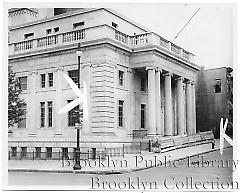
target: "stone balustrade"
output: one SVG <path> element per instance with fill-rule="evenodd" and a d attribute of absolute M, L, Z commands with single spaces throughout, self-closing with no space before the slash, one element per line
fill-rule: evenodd
<path fill-rule="evenodd" d="M 181 57 L 181 48 L 175 45 L 176 44 L 171 44 L 171 51 L 177 55 L 180 55 Z"/>
<path fill-rule="evenodd" d="M 72 32 L 63 33 L 63 43 L 68 42 L 76 41 L 77 40 L 81 40 L 85 38 L 85 30 L 83 29 L 84 30 L 70 31 Z"/>
<path fill-rule="evenodd" d="M 40 38 L 37 39 L 37 47 L 44 47 L 54 45 L 58 43 L 58 36 L 56 35 L 51 35 L 53 36 L 49 36 Z"/>
<path fill-rule="evenodd" d="M 160 46 L 167 49 L 168 51 L 169 47 L 168 40 L 164 39 L 165 38 L 160 37 Z"/>
<path fill-rule="evenodd" d="M 148 44 L 149 43 L 148 38 L 148 34 L 141 34 L 139 35 L 131 36 L 131 40 L 132 46 L 143 45 L 144 44 Z"/>
<path fill-rule="evenodd" d="M 44 37 L 40 37 L 28 40 L 17 42 L 9 43 L 9 55 L 12 55 L 21 53 L 25 53 L 31 51 L 39 50 L 52 47 L 56 47 L 62 45 L 70 44 L 78 42 L 91 41 L 105 38 L 109 38 L 120 42 L 127 45 L 132 48 L 143 47 L 147 45 L 154 45 L 159 46 L 164 49 L 170 51 L 171 53 L 191 62 L 194 62 L 194 55 L 187 51 L 174 44 L 160 36 L 152 32 L 147 32 L 147 33 L 130 36 L 110 26 L 106 25 L 101 25 L 88 28 L 61 33 L 54 35 L 49 35 Z"/>
<path fill-rule="evenodd" d="M 29 40 L 20 42 L 14 44 L 14 50 L 15 52 L 23 50 L 29 50 L 33 48 L 33 40 Z"/>
<path fill-rule="evenodd" d="M 128 44 L 129 44 L 129 36 L 117 30 L 115 30 L 115 39 L 123 43 Z"/>

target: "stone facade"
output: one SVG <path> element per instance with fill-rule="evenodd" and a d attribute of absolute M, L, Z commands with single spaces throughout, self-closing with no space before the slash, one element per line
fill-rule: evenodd
<path fill-rule="evenodd" d="M 196 133 L 196 119 L 195 86 L 196 77 L 199 67 L 194 64 L 194 55 L 168 41 L 109 9 L 99 8 L 101 9 L 78 10 L 20 26 L 14 26 L 10 27 L 11 40 L 9 44 L 9 64 L 12 65 L 17 77 L 27 76 L 27 90 L 23 91 L 22 96 L 27 104 L 26 128 L 13 128 L 13 132 L 9 137 L 9 147 L 17 146 L 38 147 L 75 147 L 76 141 L 76 131 L 74 127 L 68 127 L 68 114 L 58 114 L 59 110 L 71 100 L 76 99 L 75 95 L 63 77 L 63 73 L 67 73 L 71 70 L 77 70 L 77 59 L 76 52 L 79 42 L 83 53 L 81 60 L 81 89 L 86 81 L 88 100 L 87 104 L 88 114 L 84 121 L 81 133 L 81 142 L 91 143 L 92 147 L 119 145 L 112 142 L 133 142 L 133 135 L 146 130 L 148 135 L 144 138 L 154 140 L 168 136 L 181 136 L 192 135 Z M 41 102 L 45 102 L 45 127 L 40 127 Z M 51 100 L 53 111 L 52 126 L 48 128 L 48 105 Z M 123 111 L 122 124 L 119 123 L 119 101 L 122 101 Z M 41 89 L 41 73 L 46 75 L 46 87 Z M 60 29 L 57 33 L 46 35 L 46 29 L 52 29 L 56 27 Z M 48 87 L 48 73 L 53 73 L 53 86 Z M 73 29 L 73 24 L 82 20 L 85 24 L 78 29 Z M 31 32 L 35 34 L 31 39 L 24 40 L 24 34 Z"/>

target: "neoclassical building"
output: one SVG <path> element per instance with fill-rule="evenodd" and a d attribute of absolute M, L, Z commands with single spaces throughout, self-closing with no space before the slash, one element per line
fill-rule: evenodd
<path fill-rule="evenodd" d="M 54 151 L 60 148 L 69 148 L 76 147 L 75 115 L 73 110 L 65 114 L 58 113 L 61 108 L 77 97 L 63 77 L 64 73 L 69 75 L 74 82 L 78 82 L 78 62 L 76 53 L 79 43 L 82 51 L 80 84 L 83 89 L 83 82 L 86 82 L 87 98 L 87 110 L 85 114 L 81 136 L 81 142 L 92 146 L 117 146 L 118 143 L 149 139 L 155 140 L 167 137 L 184 136 L 196 134 L 196 110 L 195 87 L 196 75 L 200 68 L 194 62 L 194 55 L 188 51 L 116 12 L 108 8 L 59 10 L 53 9 L 23 9 L 9 9 L 9 63 L 19 79 L 23 91 L 21 95 L 26 102 L 26 108 L 27 112 L 24 120 L 12 128 L 12 132 L 9 136 L 9 148 L 15 151 L 40 149 L 53 148 L 45 151 Z"/>

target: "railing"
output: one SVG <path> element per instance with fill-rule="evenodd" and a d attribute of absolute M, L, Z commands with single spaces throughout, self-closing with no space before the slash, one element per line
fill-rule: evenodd
<path fill-rule="evenodd" d="M 66 42 L 70 42 L 78 40 L 81 40 L 85 38 L 85 30 L 83 29 L 81 30 L 73 31 L 71 32 L 63 33 L 63 40 L 64 44 Z"/>
<path fill-rule="evenodd" d="M 188 60 L 190 59 L 190 53 L 184 50 L 183 51 L 182 57 Z"/>
<path fill-rule="evenodd" d="M 57 35 L 53 35 L 51 36 L 44 37 L 42 38 L 38 38 L 37 41 L 37 47 L 43 47 L 57 44 L 58 42 L 58 37 Z"/>
<path fill-rule="evenodd" d="M 63 158 L 66 159 L 66 158 L 69 160 L 74 160 L 76 156 L 76 152 L 60 152 L 62 151 L 56 152 L 38 152 L 34 151 L 30 152 L 19 152 L 9 151 L 8 159 L 11 160 L 62 160 Z M 92 151 L 89 151 L 85 152 L 81 152 L 80 155 L 80 159 L 83 160 L 95 159 L 100 156 L 100 157 L 105 158 L 106 156 L 103 151 L 98 151 L 94 152 Z"/>
<path fill-rule="evenodd" d="M 107 156 L 112 157 L 123 157 L 127 154 L 141 154 L 144 152 L 158 151 L 159 152 L 165 152 L 187 147 L 198 145 L 207 144 L 211 144 L 213 149 L 215 141 L 214 136 L 212 131 L 206 131 L 208 132 L 203 132 L 183 137 L 181 136 L 176 136 L 168 138 L 163 138 L 159 140 L 155 141 L 149 140 L 136 142 L 122 143 L 118 143 L 116 147 L 101 147 L 95 148 L 85 147 L 81 147 L 80 158 L 81 160 L 96 159 L 101 156 L 101 159 L 105 159 Z M 20 160 L 24 159 L 33 160 L 60 160 L 64 158 L 71 160 L 75 159 L 76 152 L 74 151 L 75 147 L 65 147 L 68 151 L 54 151 L 56 152 L 48 151 L 44 152 L 40 151 L 9 151 L 8 160 Z M 146 130 L 134 130 L 134 133 L 138 135 L 136 136 L 141 138 L 146 135 Z M 69 150 L 74 150 L 70 152 Z"/>
<path fill-rule="evenodd" d="M 33 48 L 33 40 L 26 40 L 28 41 L 19 42 L 14 44 L 14 50 L 15 52 L 23 50 L 29 50 Z"/>
<path fill-rule="evenodd" d="M 74 42 L 85 41 L 89 41 L 101 39 L 106 38 L 114 39 L 119 42 L 127 45 L 130 47 L 135 48 L 144 46 L 149 45 L 155 45 L 165 49 L 176 55 L 181 57 L 186 60 L 193 62 L 194 55 L 188 52 L 167 40 L 160 36 L 152 32 L 147 32 L 147 33 L 130 36 L 111 27 L 107 25 L 101 25 L 88 28 L 61 33 L 54 35 L 27 40 L 21 42 L 11 43 L 9 45 L 9 55 L 42 49 L 48 47 L 52 47 L 61 45 L 66 44 L 70 44 Z"/>
<path fill-rule="evenodd" d="M 177 55 L 181 55 L 181 48 L 175 45 L 176 44 L 171 44 L 171 51 L 175 53 Z"/>
<path fill-rule="evenodd" d="M 168 40 L 164 39 L 165 38 L 160 37 L 160 46 L 164 48 L 169 49 L 169 44 Z"/>
<path fill-rule="evenodd" d="M 128 42 L 129 36 L 117 30 L 115 30 L 115 39 L 123 43 L 128 44 Z"/>
<path fill-rule="evenodd" d="M 106 157 L 106 156 L 113 157 L 123 157 L 127 154 L 141 154 L 142 152 L 151 151 L 151 141 L 149 140 L 150 141 L 140 142 L 134 142 L 125 144 L 121 144 L 117 147 L 94 148 L 95 150 L 92 148 L 81 148 L 80 158 L 81 160 L 96 159 L 97 157 L 101 157 L 103 159 L 107 158 Z M 75 159 L 76 153 L 75 151 L 71 152 L 66 152 L 60 151 L 56 152 L 28 151 L 9 151 L 8 159 L 11 160 L 20 160 L 24 159 L 31 160 L 60 160 L 64 157 L 70 160 L 71 160 Z M 69 147 L 65 147 L 69 150 L 75 148 Z"/>
<path fill-rule="evenodd" d="M 214 136 L 212 131 L 208 131 L 206 132 L 201 132 L 196 134 L 185 136 L 176 136 L 168 138 L 163 138 L 152 143 L 152 147 L 153 151 L 160 152 L 166 152 L 188 147 L 193 146 L 207 144 L 211 144 L 212 148 L 214 148 L 215 141 Z"/>
<path fill-rule="evenodd" d="M 79 30 L 63 33 L 61 34 L 48 36 L 24 41 L 11 44 L 14 48 L 14 50 L 13 48 L 14 53 L 20 53 L 47 47 L 52 46 L 61 45 L 59 44 L 65 43 L 82 40 L 85 38 L 85 29 L 81 29 L 83 30 Z"/>
<path fill-rule="evenodd" d="M 146 34 L 143 34 L 139 35 L 131 36 L 131 40 L 133 41 L 131 41 L 133 46 L 146 44 L 149 43 L 148 39 L 148 35 Z"/>

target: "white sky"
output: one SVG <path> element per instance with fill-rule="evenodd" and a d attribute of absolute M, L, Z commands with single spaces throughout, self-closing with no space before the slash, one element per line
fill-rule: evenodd
<path fill-rule="evenodd" d="M 205 4 L 163 3 L 116 3 L 114 4 L 107 4 L 107 6 L 112 8 L 140 24 L 149 28 L 153 31 L 182 47 L 196 55 L 196 64 L 205 66 L 205 68 L 212 68 L 226 66 L 233 66 L 233 13 L 233 5 L 229 4 Z M 174 38 L 187 21 L 188 21 L 198 8 L 201 8 L 198 12 L 179 36 L 176 40 Z"/>

